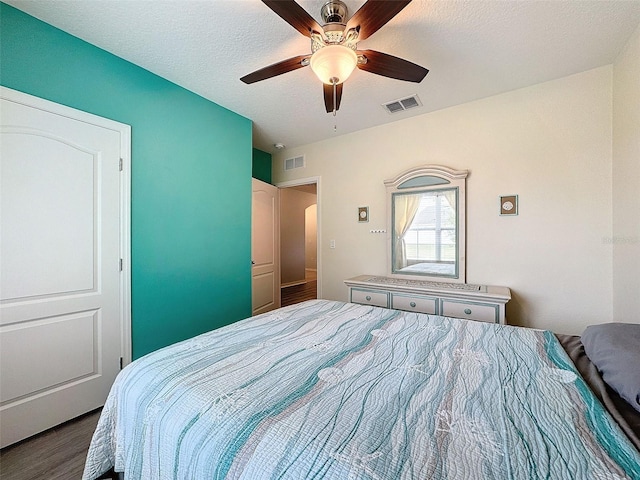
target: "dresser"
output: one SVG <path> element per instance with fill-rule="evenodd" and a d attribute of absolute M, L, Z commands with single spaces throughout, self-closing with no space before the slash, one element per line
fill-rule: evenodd
<path fill-rule="evenodd" d="M 505 307 L 511 296 L 509 288 L 505 287 L 459 283 L 449 283 L 369 275 L 361 275 L 344 281 L 349 289 L 349 302 L 415 312 L 439 315 L 502 324 L 506 324 Z"/>

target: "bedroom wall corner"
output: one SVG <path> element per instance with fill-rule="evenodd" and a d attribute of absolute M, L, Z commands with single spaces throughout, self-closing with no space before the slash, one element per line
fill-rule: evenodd
<path fill-rule="evenodd" d="M 640 194 L 640 25 L 639 25 L 614 63 L 613 74 L 613 233 L 610 239 L 613 247 L 613 321 L 620 322 L 640 323 L 640 275 Z"/>
<path fill-rule="evenodd" d="M 0 3 L 0 85 L 130 125 L 132 129 L 132 345 L 134 359 L 167 345 L 251 315 L 250 263 L 252 131 L 251 121 L 135 65 L 98 48 L 5 4 Z"/>
<path fill-rule="evenodd" d="M 269 153 L 253 147 L 252 152 L 252 176 L 257 179 L 272 184 L 272 155 Z"/>

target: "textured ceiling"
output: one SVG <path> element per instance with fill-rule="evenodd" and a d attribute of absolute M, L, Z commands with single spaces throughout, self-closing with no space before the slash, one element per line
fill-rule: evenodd
<path fill-rule="evenodd" d="M 155 73 L 253 121 L 254 146 L 271 153 L 279 141 L 289 147 L 297 146 L 478 99 L 612 63 L 640 22 L 640 0 L 464 1 L 444 0 L 415 0 L 379 31 L 357 45 L 359 49 L 372 49 L 397 56 L 426 67 L 431 71 L 420 84 L 399 81 L 356 70 L 345 83 L 341 106 L 336 117 L 325 112 L 321 84 L 308 67 L 247 86 L 238 79 L 253 71 L 281 60 L 310 52 L 310 42 L 258 0 L 27 0 L 2 0 L 40 19 Z M 424 107 L 390 115 L 380 104 L 418 93 Z M 320 9 L 325 0 L 298 0 L 300 4 L 321 24 Z M 363 4 L 364 0 L 344 0 L 351 15 Z"/>

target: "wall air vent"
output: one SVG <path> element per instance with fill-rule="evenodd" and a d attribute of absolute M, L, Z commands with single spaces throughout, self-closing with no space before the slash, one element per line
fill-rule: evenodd
<path fill-rule="evenodd" d="M 417 95 L 414 95 L 409 97 L 389 102 L 383 105 L 387 112 L 391 114 L 407 110 L 416 107 L 422 106 L 421 102 Z"/>
<path fill-rule="evenodd" d="M 298 157 L 286 159 L 284 161 L 284 170 L 290 170 L 300 168 L 304 168 L 305 166 L 305 161 L 304 156 L 298 156 Z"/>

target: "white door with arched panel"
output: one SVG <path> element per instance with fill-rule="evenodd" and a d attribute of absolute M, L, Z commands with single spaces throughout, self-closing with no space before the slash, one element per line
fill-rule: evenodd
<path fill-rule="evenodd" d="M 0 209 L 0 440 L 3 447 L 99 407 L 103 404 L 122 362 L 130 362 L 129 249 L 129 199 L 130 127 L 2 87 L 0 98 Z"/>
<path fill-rule="evenodd" d="M 278 188 L 254 178 L 252 182 L 252 314 L 257 315 L 280 307 L 280 271 L 279 194 Z"/>

